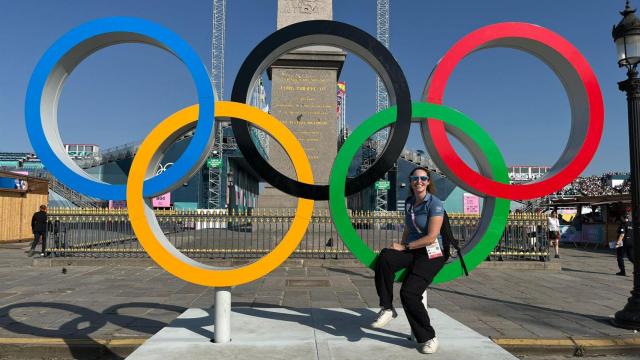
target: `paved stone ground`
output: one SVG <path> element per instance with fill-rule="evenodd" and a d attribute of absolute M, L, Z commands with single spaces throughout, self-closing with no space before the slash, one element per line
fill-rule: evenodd
<path fill-rule="evenodd" d="M 154 266 L 108 266 L 34 267 L 24 252 L 25 244 L 7 244 L 0 247 L 0 338 L 25 338 L 112 339 L 148 338 L 189 307 L 209 307 L 213 305 L 213 290 L 183 282 Z M 580 338 L 634 335 L 631 331 L 615 328 L 608 323 L 613 314 L 624 306 L 632 285 L 632 278 L 612 275 L 617 271 L 615 257 L 610 252 L 568 248 L 562 250 L 562 271 L 495 269 L 477 269 L 468 277 L 434 287 L 429 293 L 429 304 L 484 335 L 496 338 L 517 338 L 548 339 L 569 337 Z M 308 308 L 358 308 L 379 306 L 371 271 L 362 267 L 330 265 L 323 267 L 280 267 L 264 278 L 232 289 L 233 305 L 259 307 L 278 306 Z M 326 280 L 302 283 L 300 288 L 291 280 Z M 400 307 L 397 285 L 395 303 Z M 633 266 L 627 264 L 629 274 Z"/>

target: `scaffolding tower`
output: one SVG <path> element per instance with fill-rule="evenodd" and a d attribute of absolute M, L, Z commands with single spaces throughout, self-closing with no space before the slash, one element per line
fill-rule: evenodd
<path fill-rule="evenodd" d="M 376 36 L 377 40 L 381 42 L 386 48 L 389 48 L 389 0 L 377 0 L 377 7 Z M 384 85 L 379 76 L 378 75 L 376 83 L 376 112 L 385 109 L 389 106 L 387 92 Z M 375 134 L 381 141 L 383 146 L 386 138 L 388 132 L 388 128 L 386 128 Z"/>
<path fill-rule="evenodd" d="M 216 101 L 223 99 L 224 71 L 224 55 L 225 33 L 226 7 L 226 0 L 213 0 L 212 29 L 211 64 L 211 80 L 213 87 Z M 223 157 L 225 146 L 223 139 L 224 131 L 226 127 L 230 126 L 228 122 L 223 123 L 216 118 L 215 125 L 215 138 L 213 147 L 210 149 L 209 158 L 207 162 L 209 178 L 208 185 L 208 208 L 213 209 L 223 208 L 227 205 L 222 202 L 222 173 L 224 170 Z"/>
<path fill-rule="evenodd" d="M 389 0 L 376 0 L 376 38 L 387 48 L 389 48 Z M 368 160 L 368 166 L 372 165 L 377 155 L 381 153 L 388 138 L 389 130 L 388 127 L 379 131 L 373 135 L 372 145 L 374 149 L 373 154 L 373 159 Z M 389 107 L 388 95 L 384 85 L 379 76 L 376 78 L 376 113 Z M 376 196 L 375 205 L 375 210 L 387 210 L 388 196 L 388 189 L 380 188 L 382 189 L 375 189 Z M 389 179 L 389 173 L 386 173 L 379 179 L 384 181 Z"/>

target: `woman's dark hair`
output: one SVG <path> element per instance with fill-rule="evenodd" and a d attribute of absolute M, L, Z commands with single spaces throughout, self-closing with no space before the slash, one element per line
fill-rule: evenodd
<path fill-rule="evenodd" d="M 424 170 L 429 178 L 429 183 L 427 186 L 427 192 L 431 194 L 434 194 L 436 190 L 434 182 L 432 180 L 431 173 L 428 168 L 420 166 L 418 166 L 411 171 L 408 176 L 410 177 L 410 176 L 414 175 L 417 170 Z M 414 196 L 413 189 L 411 185 L 409 187 L 409 191 L 411 196 Z"/>

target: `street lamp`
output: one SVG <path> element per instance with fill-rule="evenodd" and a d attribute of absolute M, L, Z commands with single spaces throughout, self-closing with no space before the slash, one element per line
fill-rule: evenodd
<path fill-rule="evenodd" d="M 231 215 L 235 207 L 235 193 L 234 188 L 233 173 L 231 170 L 227 173 L 228 199 L 228 213 Z"/>
<path fill-rule="evenodd" d="M 619 66 L 627 68 L 627 79 L 618 83 L 619 89 L 627 93 L 629 140 L 631 183 L 633 242 L 635 252 L 634 257 L 633 289 L 625 307 L 616 313 L 613 321 L 614 325 L 622 328 L 640 330 L 640 184 L 638 180 L 640 173 L 640 77 L 636 69 L 637 65 L 640 61 L 640 19 L 634 14 L 636 10 L 631 8 L 627 0 L 625 8 L 620 14 L 624 17 L 619 24 L 613 27 L 612 35 L 616 45 Z"/>

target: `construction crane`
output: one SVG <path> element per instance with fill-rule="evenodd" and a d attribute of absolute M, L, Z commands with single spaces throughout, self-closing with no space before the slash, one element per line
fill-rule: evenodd
<path fill-rule="evenodd" d="M 213 0 L 212 29 L 211 64 L 211 80 L 213 87 L 216 100 L 222 100 L 224 95 L 224 56 L 225 34 L 226 8 L 226 0 Z M 224 148 L 225 145 L 223 139 L 225 127 L 229 127 L 229 124 L 215 121 L 216 131 L 214 144 L 210 151 L 209 158 L 207 162 L 209 176 L 208 189 L 208 208 L 213 209 L 224 208 L 226 204 L 222 203 L 222 172 L 224 168 L 223 160 Z"/>
<path fill-rule="evenodd" d="M 389 48 L 389 0 L 376 0 L 376 37 L 385 47 Z M 384 85 L 379 76 L 376 78 L 376 113 L 389 107 L 388 95 Z M 384 128 L 376 133 L 373 137 L 372 144 L 374 157 L 381 153 L 388 138 L 389 128 Z M 387 210 L 388 190 L 383 186 L 378 189 L 374 189 L 376 194 L 375 210 Z M 379 180 L 388 181 L 388 172 Z M 375 159 L 369 160 L 371 166 Z"/>

